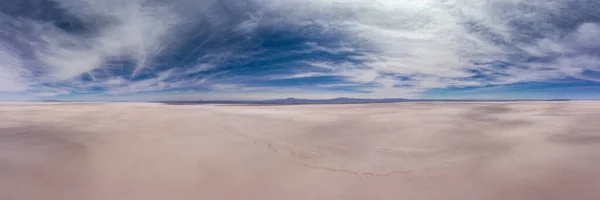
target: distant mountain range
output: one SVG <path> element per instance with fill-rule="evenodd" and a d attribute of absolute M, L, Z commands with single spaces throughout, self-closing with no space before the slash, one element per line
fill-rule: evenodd
<path fill-rule="evenodd" d="M 328 99 L 305 99 L 289 98 L 283 99 L 261 100 L 213 100 L 205 101 L 201 100 L 195 101 L 157 101 L 151 103 L 161 103 L 178 105 L 193 104 L 246 104 L 269 105 L 284 105 L 288 104 L 292 105 L 297 104 L 359 104 L 382 103 L 416 102 L 502 102 L 525 101 L 571 101 L 568 99 L 510 99 L 506 100 L 484 99 L 412 99 L 396 98 L 374 99 L 351 98 L 345 97 L 340 98 Z M 79 102 L 77 101 L 67 101 L 48 99 L 50 100 L 43 100 L 40 102 L 52 102 L 56 103 L 63 102 Z"/>
<path fill-rule="evenodd" d="M 159 103 L 174 104 L 178 105 L 187 104 L 250 104 L 267 105 L 274 104 L 272 105 L 301 104 L 358 104 L 381 103 L 388 103 L 411 102 L 500 102 L 523 101 L 569 101 L 568 99 L 532 100 L 522 100 L 518 99 L 508 100 L 485 100 L 477 99 L 479 100 L 469 99 L 412 99 L 396 98 L 374 99 L 369 99 L 353 98 L 341 97 L 343 98 L 325 99 L 300 99 L 294 98 L 278 99 L 268 100 L 246 101 L 241 101 L 237 100 L 231 101 L 221 101 L 217 100 L 213 101 L 166 101 L 156 102 Z"/>
<path fill-rule="evenodd" d="M 54 100 L 43 100 L 40 102 L 49 102 L 47 103 L 54 102 L 66 102 L 68 101 Z"/>

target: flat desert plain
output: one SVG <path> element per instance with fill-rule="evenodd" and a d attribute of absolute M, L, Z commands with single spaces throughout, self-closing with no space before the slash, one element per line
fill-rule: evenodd
<path fill-rule="evenodd" d="M 600 102 L 504 102 L 500 103 L 419 103 L 336 105 L 252 106 L 242 105 L 178 105 L 131 103 L 45 103 L 0 103 L 0 200 L 217 200 L 376 200 L 596 200 L 600 199 Z"/>

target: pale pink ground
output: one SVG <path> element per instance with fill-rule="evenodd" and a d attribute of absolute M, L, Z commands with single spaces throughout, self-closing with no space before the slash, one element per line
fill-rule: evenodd
<path fill-rule="evenodd" d="M 352 105 L 254 106 L 233 105 L 174 105 L 125 103 L 103 104 L 0 104 L 0 200 L 161 200 L 165 199 L 191 200 L 210 199 L 295 200 L 370 200 L 375 199 L 398 200 L 600 200 L 600 102 L 523 102 L 519 103 L 419 103 Z"/>

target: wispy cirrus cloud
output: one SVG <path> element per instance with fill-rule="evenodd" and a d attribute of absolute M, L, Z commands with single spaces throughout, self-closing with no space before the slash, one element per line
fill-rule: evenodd
<path fill-rule="evenodd" d="M 600 18 L 594 14 L 600 7 L 600 3 L 592 0 L 509 1 L 449 0 L 216 0 L 131 0 L 24 0 L 22 4 L 0 3 L 0 91 L 25 92 L 40 96 L 92 94 L 123 96 L 145 92 L 210 91 L 246 95 L 251 92 L 281 92 L 290 87 L 301 91 L 292 94 L 304 94 L 329 92 L 336 95 L 368 97 L 400 97 L 413 96 L 428 90 L 458 87 L 477 87 L 532 82 L 544 82 L 559 79 L 576 79 L 598 82 L 600 44 L 595 38 L 600 32 Z"/>
<path fill-rule="evenodd" d="M 23 69 L 23 65 L 22 60 L 9 49 L 0 44 L 0 92 L 18 92 L 27 90 L 29 87 L 27 80 L 27 78 L 29 75 L 26 70 Z"/>
<path fill-rule="evenodd" d="M 343 30 L 351 38 L 373 47 L 361 56 L 362 63 L 358 63 L 359 70 L 348 67 L 344 76 L 357 83 L 374 82 L 379 77 L 399 76 L 395 83 L 414 89 L 424 89 L 469 86 L 480 86 L 494 84 L 508 84 L 532 81 L 541 81 L 569 77 L 576 77 L 586 70 L 596 71 L 600 69 L 600 64 L 595 59 L 598 45 L 591 41 L 590 35 L 598 34 L 597 19 L 591 18 L 584 12 L 591 12 L 591 7 L 598 7 L 598 3 L 582 1 L 418 1 L 356 1 L 346 4 L 339 2 L 328 5 L 336 5 L 333 10 L 343 13 L 351 13 L 343 19 L 334 22 L 346 25 Z M 570 17 L 574 26 L 566 28 L 552 13 Z M 498 61 L 505 62 L 506 66 L 493 65 Z M 321 1 L 314 1 L 318 5 L 323 6 Z"/>

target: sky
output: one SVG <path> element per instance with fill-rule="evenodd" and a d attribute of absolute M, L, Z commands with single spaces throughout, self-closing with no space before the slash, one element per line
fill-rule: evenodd
<path fill-rule="evenodd" d="M 321 99 L 341 97 L 370 98 L 485 99 L 600 99 L 600 1 L 596 0 L 0 0 L 0 101 L 35 101 L 48 99 L 82 101 L 261 100 L 293 97 L 298 98 Z"/>

